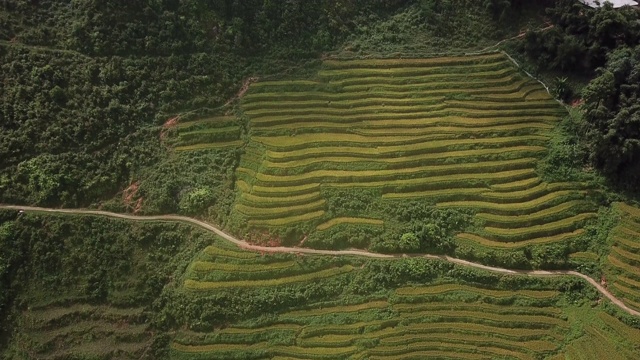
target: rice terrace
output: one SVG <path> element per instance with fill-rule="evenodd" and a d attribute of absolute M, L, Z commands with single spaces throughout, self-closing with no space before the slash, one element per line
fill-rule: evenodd
<path fill-rule="evenodd" d="M 635 4 L 571 0 L 530 2 L 489 0 L 457 2 L 449 0 L 319 1 L 155 1 L 149 2 L 9 0 L 0 9 L 0 65 L 2 73 L 0 124 L 0 359 L 93 360 L 129 359 L 158 360 L 391 360 L 428 359 L 617 360 L 640 359 L 640 63 L 640 12 Z"/>
<path fill-rule="evenodd" d="M 241 106 L 251 129 L 250 141 L 237 171 L 239 196 L 233 211 L 245 218 L 250 229 L 300 225 L 304 230 L 321 232 L 338 226 L 382 227 L 388 219 L 371 205 L 381 202 L 395 203 L 421 199 L 442 208 L 472 208 L 486 225 L 475 233 L 460 233 L 458 238 L 474 246 L 514 248 L 519 246 L 567 241 L 581 233 L 581 224 L 595 215 L 593 206 L 585 200 L 588 189 L 584 184 L 573 182 L 544 182 L 536 173 L 536 163 L 545 153 L 550 131 L 566 112 L 538 82 L 523 75 L 506 56 L 499 54 L 450 58 L 324 61 L 315 80 L 263 81 L 252 85 Z M 373 204 L 352 213 L 334 209 L 327 194 L 336 191 L 371 195 Z"/>

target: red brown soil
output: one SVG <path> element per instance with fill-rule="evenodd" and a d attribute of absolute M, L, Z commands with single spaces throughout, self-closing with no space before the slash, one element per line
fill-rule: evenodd
<path fill-rule="evenodd" d="M 308 235 L 305 235 L 303 239 L 299 242 L 298 247 L 302 247 L 307 239 L 308 237 Z"/>
<path fill-rule="evenodd" d="M 273 235 L 266 231 L 262 232 L 255 231 L 246 235 L 247 240 L 250 244 L 269 247 L 278 247 L 282 246 L 282 241 L 280 238 Z"/>
<path fill-rule="evenodd" d="M 123 203 L 127 210 L 131 211 L 133 214 L 137 214 L 141 210 L 143 202 L 143 198 L 139 197 L 135 200 L 139 187 L 139 182 L 137 181 L 130 184 L 127 188 L 123 190 Z"/>
<path fill-rule="evenodd" d="M 576 99 L 570 104 L 572 108 L 573 107 L 577 107 L 583 104 L 584 102 L 584 100 L 582 99 Z"/>
<path fill-rule="evenodd" d="M 160 133 L 160 140 L 164 140 L 165 137 L 168 130 L 174 127 L 178 124 L 179 116 L 175 116 L 175 117 L 169 119 L 163 124 L 162 129 Z"/>
<path fill-rule="evenodd" d="M 250 77 L 246 79 L 245 79 L 242 86 L 241 87 L 237 94 L 226 102 L 224 106 L 228 106 L 236 100 L 241 98 L 248 90 L 251 83 L 258 81 L 259 77 Z"/>

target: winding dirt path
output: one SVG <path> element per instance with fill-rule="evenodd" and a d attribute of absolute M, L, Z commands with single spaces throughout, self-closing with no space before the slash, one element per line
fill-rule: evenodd
<path fill-rule="evenodd" d="M 418 257 L 443 260 L 459 265 L 505 274 L 535 276 L 574 276 L 584 279 L 593 286 L 613 303 L 629 314 L 640 317 L 640 312 L 630 308 L 617 298 L 599 283 L 586 275 L 575 271 L 559 270 L 548 271 L 540 270 L 514 270 L 489 266 L 443 255 L 421 254 L 384 254 L 371 252 L 363 250 L 325 250 L 291 247 L 269 247 L 250 244 L 233 236 L 210 224 L 193 218 L 177 215 L 157 215 L 147 216 L 123 214 L 97 210 L 79 209 L 63 209 L 13 205 L 0 205 L 0 209 L 30 212 L 57 213 L 81 215 L 93 215 L 137 221 L 174 221 L 192 224 L 212 232 L 246 250 L 263 252 L 309 254 L 342 256 L 346 255 L 385 259 L 408 257 Z"/>

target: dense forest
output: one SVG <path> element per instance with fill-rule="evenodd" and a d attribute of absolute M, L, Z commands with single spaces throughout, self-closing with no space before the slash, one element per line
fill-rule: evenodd
<path fill-rule="evenodd" d="M 187 117 L 193 112 L 204 114 L 215 110 L 234 94 L 248 75 L 277 73 L 314 58 L 346 41 L 350 51 L 369 53 L 392 51 L 445 53 L 452 47 L 473 49 L 499 39 L 511 27 L 496 22 L 510 11 L 508 2 L 487 1 L 483 4 L 468 2 L 463 6 L 451 1 L 288 1 L 284 2 L 242 1 L 52 1 L 25 1 L 9 0 L 3 2 L 0 18 L 0 49 L 3 76 L 0 145 L 0 199 L 5 202 L 47 205 L 86 206 L 111 197 L 126 187 L 143 170 L 168 158 L 159 138 L 160 125 L 177 115 Z M 180 188 L 195 185 L 173 179 L 147 186 L 150 211 L 171 212 L 178 208 Z M 482 16 L 485 12 L 494 13 L 496 21 Z M 179 170 L 188 173 L 193 169 L 183 166 Z M 156 189 L 167 189 L 161 195 Z M 147 171 L 144 176 L 155 178 Z"/>
<path fill-rule="evenodd" d="M 234 175 L 244 149 L 204 152 L 196 155 L 173 152 L 169 123 L 232 112 L 235 96 L 250 77 L 281 78 L 318 69 L 320 59 L 330 54 L 336 58 L 419 57 L 503 50 L 513 54 L 529 72 L 549 82 L 553 95 L 575 109 L 565 123 L 566 137 L 553 149 L 542 170 L 564 182 L 567 172 L 593 168 L 610 183 L 635 194 L 640 189 L 640 12 L 634 8 L 588 8 L 578 1 L 466 0 L 144 0 L 3 0 L 0 9 L 0 203 L 62 207 L 88 207 L 145 214 L 180 213 L 227 225 L 234 197 Z M 180 290 L 189 262 L 212 241 L 211 235 L 180 225 L 137 225 L 116 221 L 74 217 L 68 220 L 13 212 L 0 213 L 0 351 L 13 338 L 29 337 L 18 330 L 19 312 L 37 303 L 45 307 L 81 302 L 96 306 L 144 309 L 134 322 L 148 324 L 152 347 L 146 358 L 166 358 L 170 340 L 167 334 L 176 329 L 209 330 L 220 324 L 249 319 L 268 309 L 271 314 L 298 304 L 341 297 L 346 302 L 373 292 L 379 295 L 410 283 L 436 281 L 512 286 L 511 280 L 437 261 L 422 263 L 407 258 L 396 263 L 322 258 L 298 259 L 288 255 L 276 260 L 297 261 L 312 269 L 353 266 L 361 269 L 357 276 L 342 276 L 323 283 L 294 286 L 283 293 L 272 290 L 227 290 L 204 297 Z M 481 254 L 455 243 L 453 235 L 473 225 L 471 212 L 436 208 L 416 201 L 377 209 L 406 226 L 392 228 L 393 242 L 383 232 L 353 228 L 306 237 L 307 243 L 324 249 L 368 244 L 371 251 L 449 254 L 509 268 L 572 268 L 596 277 L 601 273 L 598 265 L 571 260 L 568 254 L 593 249 L 588 246 L 604 243 L 617 215 L 602 211 L 581 240 L 521 250 L 491 250 Z M 594 291 L 581 282 L 563 279 L 538 281 L 517 278 L 521 287 L 561 288 L 563 304 L 574 301 L 578 294 L 595 301 Z M 359 197 L 337 191 L 329 194 L 328 210 L 360 209 L 376 201 L 364 191 Z M 606 206 L 621 196 L 601 193 L 592 196 Z M 247 136 L 247 122 L 240 117 L 234 124 L 241 139 Z M 282 237 L 301 238 L 304 232 L 285 228 Z"/>
<path fill-rule="evenodd" d="M 577 99 L 583 100 L 584 118 L 579 127 L 581 145 L 583 149 L 583 161 L 592 164 L 613 180 L 636 191 L 640 173 L 640 126 L 637 102 L 639 94 L 638 81 L 638 56 L 640 41 L 640 17 L 637 9 L 630 7 L 614 9 L 611 3 L 603 2 L 603 7 L 596 9 L 587 7 L 577 1 L 563 0 L 545 10 L 553 27 L 546 31 L 528 32 L 519 49 L 535 62 L 538 69 L 555 71 L 570 76 L 592 79 L 581 91 L 575 90 L 568 85 L 567 78 L 562 76 L 555 81 L 555 91 L 558 97 L 566 101 Z"/>

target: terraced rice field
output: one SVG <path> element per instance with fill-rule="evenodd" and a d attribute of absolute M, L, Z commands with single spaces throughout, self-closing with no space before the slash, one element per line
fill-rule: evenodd
<path fill-rule="evenodd" d="M 151 344 L 152 333 L 141 308 L 125 308 L 103 307 L 80 303 L 70 305 L 38 307 L 32 308 L 22 313 L 21 326 L 23 333 L 27 338 L 19 342 L 20 346 L 29 354 L 29 358 L 46 359 L 91 358 L 140 358 Z"/>
<path fill-rule="evenodd" d="M 404 285 L 372 295 L 337 297 L 322 300 L 311 298 L 279 311 L 266 310 L 255 316 L 230 324 L 223 324 L 210 331 L 179 330 L 171 342 L 170 359 L 422 359 L 426 358 L 487 359 L 499 358 L 510 359 L 596 359 L 610 351 L 613 359 L 632 359 L 640 353 L 640 349 L 634 347 L 640 340 L 640 330 L 629 327 L 616 318 L 589 305 L 578 307 L 567 307 L 563 292 L 550 283 L 540 283 L 532 287 L 522 286 L 500 288 L 484 285 L 456 283 L 450 279 L 427 284 Z M 214 295 L 218 289 L 243 292 L 247 296 L 273 290 L 303 294 L 306 287 L 325 286 L 346 286 L 350 282 L 356 282 L 365 265 L 343 258 L 307 256 L 301 257 L 291 254 L 260 254 L 232 248 L 220 238 L 200 253 L 188 269 L 184 283 L 185 291 L 198 295 Z M 328 278 L 321 274 L 326 270 L 349 266 L 349 273 Z M 192 286 L 192 281 L 218 283 L 212 290 Z M 284 280 L 293 276 L 298 277 L 295 283 Z"/>
<path fill-rule="evenodd" d="M 605 359 L 618 360 L 634 359 L 639 356 L 631 349 L 619 345 L 625 341 L 629 341 L 635 345 L 637 351 L 637 344 L 640 344 L 640 331 L 637 329 L 630 328 L 622 323 L 617 319 L 605 313 L 599 313 L 596 323 L 586 327 L 585 331 L 583 336 L 567 346 L 563 354 L 553 357 L 553 360 L 567 359 L 586 360 L 594 360 Z"/>
<path fill-rule="evenodd" d="M 218 289 L 261 288 L 269 288 L 334 278 L 346 275 L 355 270 L 352 265 L 344 263 L 322 264 L 309 264 L 305 262 L 305 258 L 297 258 L 291 255 L 281 255 L 280 257 L 264 256 L 254 253 L 241 251 L 218 245 L 212 245 L 207 247 L 191 265 L 183 285 L 187 291 L 203 292 L 214 291 Z"/>
<path fill-rule="evenodd" d="M 261 322 L 257 326 L 240 323 L 209 334 L 186 333 L 178 335 L 172 346 L 172 352 L 175 357 L 203 359 L 253 358 L 322 359 L 380 359 L 421 358 L 432 356 L 470 359 L 504 357 L 520 359 L 535 359 L 557 352 L 569 327 L 560 310 L 546 305 L 553 303 L 558 293 L 553 291 L 499 291 L 451 284 L 438 286 L 399 289 L 387 300 L 373 300 L 347 305 L 315 305 L 305 309 L 285 312 Z M 534 305 L 501 305 L 491 302 L 498 302 L 506 296 L 518 303 L 518 299 L 534 300 Z M 454 300 L 465 296 L 482 300 L 465 302 Z"/>
<path fill-rule="evenodd" d="M 175 146 L 175 151 L 188 151 L 214 149 L 219 149 L 236 148 L 243 145 L 241 138 L 241 130 L 234 116 L 219 116 L 183 122 L 177 124 L 178 136 Z"/>
<path fill-rule="evenodd" d="M 605 265 L 606 278 L 610 290 L 630 307 L 640 311 L 640 209 L 623 203 L 618 203 L 617 206 L 621 214 L 621 219 L 620 223 L 613 231 L 611 236 L 612 246 Z"/>
<path fill-rule="evenodd" d="M 525 76 L 501 53 L 476 56 L 422 59 L 326 60 L 312 80 L 263 81 L 253 84 L 240 105 L 250 124 L 250 140 L 236 173 L 238 196 L 233 212 L 252 228 L 261 231 L 276 227 L 304 224 L 313 231 L 322 231 L 342 222 L 366 226 L 384 226 L 385 219 L 377 219 L 363 213 L 328 211 L 327 199 L 323 197 L 323 189 L 338 188 L 356 192 L 365 189 L 375 190 L 385 202 L 421 199 L 441 207 L 473 208 L 485 225 L 484 230 L 471 234 L 460 234 L 458 241 L 491 247 L 513 247 L 563 241 L 581 235 L 584 223 L 595 216 L 595 206 L 585 199 L 588 189 L 581 183 L 545 183 L 536 174 L 536 165 L 545 154 L 550 131 L 567 112 L 537 82 Z"/>

